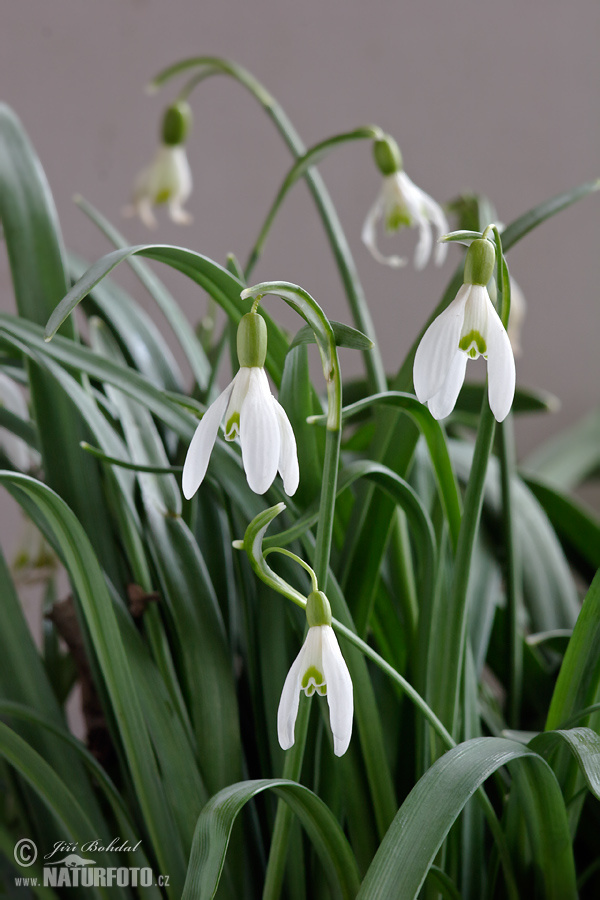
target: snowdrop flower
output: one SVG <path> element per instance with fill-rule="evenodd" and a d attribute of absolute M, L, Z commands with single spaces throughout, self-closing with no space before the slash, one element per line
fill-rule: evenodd
<path fill-rule="evenodd" d="M 418 228 L 419 236 L 414 256 L 414 267 L 419 270 L 426 265 L 431 254 L 433 245 L 432 226 L 436 229 L 438 239 L 448 231 L 448 223 L 441 207 L 427 194 L 415 185 L 403 170 L 401 153 L 396 143 L 389 135 L 374 142 L 374 153 L 376 162 L 385 179 L 378 198 L 368 214 L 362 230 L 362 240 L 378 262 L 395 267 L 406 265 L 406 259 L 395 255 L 386 256 L 378 249 L 376 239 L 376 226 L 382 219 L 386 233 L 393 233 L 403 227 Z M 446 244 L 438 243 L 434 255 L 436 265 L 442 265 L 447 252 Z"/>
<path fill-rule="evenodd" d="M 309 697 L 316 693 L 327 697 L 330 714 L 330 722 L 334 743 L 334 754 L 341 757 L 348 749 L 352 731 L 353 709 L 353 689 L 350 675 L 331 625 L 332 620 L 330 606 L 326 596 L 320 591 L 313 591 L 308 597 L 306 610 L 309 627 L 305 641 L 286 678 L 282 692 L 277 719 L 279 743 L 285 751 L 294 744 L 294 734 L 301 690 Z"/>
<path fill-rule="evenodd" d="M 0 428 L 0 447 L 5 455 L 16 468 L 25 472 L 39 464 L 40 460 L 39 454 L 34 450 L 21 438 L 13 434 L 8 428 Z M 0 371 L 0 406 L 22 419 L 28 420 L 27 403 L 18 385 L 9 377 Z"/>
<path fill-rule="evenodd" d="M 192 191 L 192 178 L 184 144 L 188 132 L 191 115 L 187 104 L 179 103 L 167 109 L 163 121 L 161 144 L 152 163 L 141 171 L 134 182 L 132 203 L 123 209 L 123 214 L 127 216 L 137 215 L 147 227 L 153 228 L 157 225 L 153 210 L 154 205 L 166 203 L 172 220 L 179 224 L 189 224 L 192 220 L 191 215 L 182 208 Z"/>
<path fill-rule="evenodd" d="M 488 375 L 488 396 L 491 409 L 497 421 L 501 423 L 510 410 L 515 392 L 515 366 L 513 352 L 508 335 L 492 303 L 486 287 L 494 269 L 495 253 L 493 245 L 488 240 L 478 239 L 471 244 L 466 256 L 464 282 L 456 297 L 428 328 L 419 344 L 414 361 L 413 378 L 416 395 L 422 403 L 427 403 L 434 418 L 442 420 L 452 412 L 464 380 L 467 360 L 482 355 L 487 359 Z"/>
<path fill-rule="evenodd" d="M 266 323 L 258 313 L 252 312 L 245 315 L 240 322 L 237 335 L 237 347 L 240 369 L 228 386 L 207 410 L 199 424 L 193 437 L 184 462 L 182 484 L 183 494 L 188 499 L 194 495 L 204 478 L 221 421 L 225 416 L 225 440 L 233 441 L 239 435 L 244 468 L 250 488 L 261 495 L 271 486 L 278 470 L 282 476 L 286 493 L 291 496 L 295 493 L 299 482 L 299 470 L 295 437 L 285 411 L 271 393 L 264 367 L 267 347 Z"/>

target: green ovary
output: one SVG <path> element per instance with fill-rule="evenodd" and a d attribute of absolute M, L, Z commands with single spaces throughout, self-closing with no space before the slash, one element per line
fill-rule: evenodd
<path fill-rule="evenodd" d="M 468 354 L 473 359 L 477 358 L 480 354 L 485 355 L 487 351 L 487 345 L 482 335 L 477 330 L 471 330 L 470 332 L 462 336 L 459 342 L 459 348 Z"/>

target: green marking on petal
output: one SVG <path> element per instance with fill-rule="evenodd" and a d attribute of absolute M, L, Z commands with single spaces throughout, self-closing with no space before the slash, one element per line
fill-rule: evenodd
<path fill-rule="evenodd" d="M 163 189 L 157 193 L 155 198 L 155 202 L 157 205 L 166 203 L 170 198 L 172 192 L 168 189 Z"/>
<path fill-rule="evenodd" d="M 317 691 L 321 696 L 325 696 L 327 693 L 327 684 L 323 685 L 317 686 Z"/>
<path fill-rule="evenodd" d="M 235 411 L 229 418 L 226 423 L 225 432 L 225 439 L 229 441 L 233 441 L 239 432 L 240 422 L 240 415 L 238 411 Z"/>
<path fill-rule="evenodd" d="M 316 686 L 321 693 L 321 688 L 324 688 L 326 693 L 326 685 L 323 684 L 324 680 L 322 673 L 313 665 L 306 670 L 301 681 L 301 686 L 306 692 L 309 697 L 314 691 Z"/>
<path fill-rule="evenodd" d="M 411 227 L 412 223 L 412 218 L 406 209 L 402 207 L 396 207 L 387 214 L 385 224 L 385 228 L 388 233 L 393 233 L 404 227 Z"/>
<path fill-rule="evenodd" d="M 461 337 L 459 344 L 459 348 L 468 354 L 472 359 L 477 358 L 478 355 L 487 353 L 487 345 L 482 335 L 477 330 L 472 330 Z"/>

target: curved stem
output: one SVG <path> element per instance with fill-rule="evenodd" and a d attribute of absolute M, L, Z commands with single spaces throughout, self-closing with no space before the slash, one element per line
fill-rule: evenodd
<path fill-rule="evenodd" d="M 382 359 L 376 342 L 374 326 L 352 255 L 334 206 L 319 173 L 309 168 L 304 175 L 322 220 L 345 289 L 355 326 L 373 340 L 375 345 L 372 350 L 362 351 L 370 392 L 374 393 L 387 389 L 387 381 Z M 257 99 L 273 122 L 293 155 L 298 158 L 304 155 L 305 148 L 297 132 L 283 109 L 261 83 L 246 70 L 226 60 L 207 56 L 185 60 L 164 70 L 156 76 L 150 86 L 153 91 L 172 78 L 188 70 L 201 68 L 183 89 L 187 97 L 199 82 L 217 74 L 223 74 L 232 77 L 241 84 Z"/>
<path fill-rule="evenodd" d="M 333 136 L 313 146 L 297 159 L 285 177 L 266 217 L 257 239 L 250 253 L 245 269 L 246 280 L 249 280 L 252 271 L 262 252 L 263 247 L 277 213 L 290 189 L 305 173 L 310 166 L 316 164 L 331 150 L 343 143 L 353 140 L 367 139 L 374 140 L 381 134 L 381 129 L 368 126 L 353 131 Z"/>

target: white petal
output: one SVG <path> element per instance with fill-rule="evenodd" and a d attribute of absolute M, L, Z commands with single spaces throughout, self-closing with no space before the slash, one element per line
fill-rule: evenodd
<path fill-rule="evenodd" d="M 514 398 L 516 375 L 514 356 L 508 335 L 498 315 L 491 302 L 489 300 L 487 341 L 488 353 L 488 396 L 491 410 L 498 422 L 504 421 L 510 410 Z"/>
<path fill-rule="evenodd" d="M 427 405 L 433 417 L 439 420 L 447 417 L 453 410 L 462 386 L 465 376 L 466 365 L 468 360 L 467 354 L 460 350 L 457 350 L 446 377 L 446 379 L 440 391 L 430 398 Z"/>
<path fill-rule="evenodd" d="M 376 227 L 377 223 L 382 217 L 384 206 L 384 202 L 383 193 L 380 193 L 379 197 L 370 210 L 365 220 L 362 231 L 362 241 L 376 260 L 381 263 L 395 267 L 400 267 L 406 265 L 406 259 L 400 257 L 395 255 L 390 256 L 386 256 L 379 251 L 376 241 Z"/>
<path fill-rule="evenodd" d="M 262 494 L 270 487 L 277 473 L 280 451 L 280 438 L 279 425 L 265 371 L 258 367 L 251 367 L 248 392 L 243 402 L 240 413 L 240 439 L 243 463 L 249 486 L 255 493 Z"/>
<path fill-rule="evenodd" d="M 207 410 L 198 425 L 187 452 L 183 468 L 182 483 L 183 493 L 186 499 L 190 499 L 196 492 L 206 474 L 211 452 L 217 436 L 219 426 L 224 415 L 233 387 L 233 380 Z"/>
<path fill-rule="evenodd" d="M 432 237 L 430 225 L 428 221 L 422 214 L 416 220 L 416 224 L 419 230 L 419 239 L 415 249 L 414 260 L 414 265 L 417 270 L 422 270 L 427 263 L 431 254 L 432 244 Z"/>
<path fill-rule="evenodd" d="M 273 397 L 273 402 L 278 421 L 280 433 L 280 452 L 278 466 L 278 470 L 284 482 L 284 491 L 291 497 L 297 489 L 299 482 L 299 471 L 296 442 L 293 430 L 285 411 L 278 401 Z"/>
<path fill-rule="evenodd" d="M 438 239 L 447 233 L 449 229 L 448 222 L 444 213 L 440 205 L 427 194 L 422 191 L 422 200 L 425 207 L 428 218 L 436 230 Z M 434 261 L 437 266 L 442 264 L 446 256 L 448 248 L 448 244 L 437 242 L 434 254 Z"/>
<path fill-rule="evenodd" d="M 464 283 L 456 297 L 442 313 L 434 320 L 425 333 L 417 349 L 413 369 L 413 379 L 416 396 L 424 404 L 441 390 L 457 350 L 465 311 L 465 307 L 472 285 Z"/>
<path fill-rule="evenodd" d="M 240 367 L 233 380 L 233 387 L 225 416 L 225 425 L 224 427 L 226 440 L 232 441 L 238 436 L 240 427 L 240 417 L 242 406 L 248 392 L 250 383 L 251 367 Z"/>
<path fill-rule="evenodd" d="M 169 215 L 172 221 L 178 224 L 188 225 L 193 223 L 193 216 L 188 212 L 182 208 L 179 201 L 173 200 L 168 204 L 169 210 Z"/>
<path fill-rule="evenodd" d="M 301 686 L 301 678 L 305 668 L 306 645 L 304 644 L 291 667 L 285 680 L 279 704 L 277 718 L 278 740 L 283 750 L 288 750 L 293 746 L 294 742 L 295 721 L 297 716 Z"/>
<path fill-rule="evenodd" d="M 350 742 L 352 731 L 353 709 L 353 688 L 350 675 L 333 630 L 330 626 L 321 626 L 322 632 L 322 659 L 323 673 L 327 687 L 327 696 L 330 712 L 330 724 L 334 739 L 334 752 L 336 756 L 342 756 L 346 751 Z"/>
<path fill-rule="evenodd" d="M 151 201 L 146 198 L 138 200 L 135 206 L 135 212 L 138 216 L 144 225 L 150 229 L 153 229 L 157 227 L 157 221 L 153 213 Z"/>

